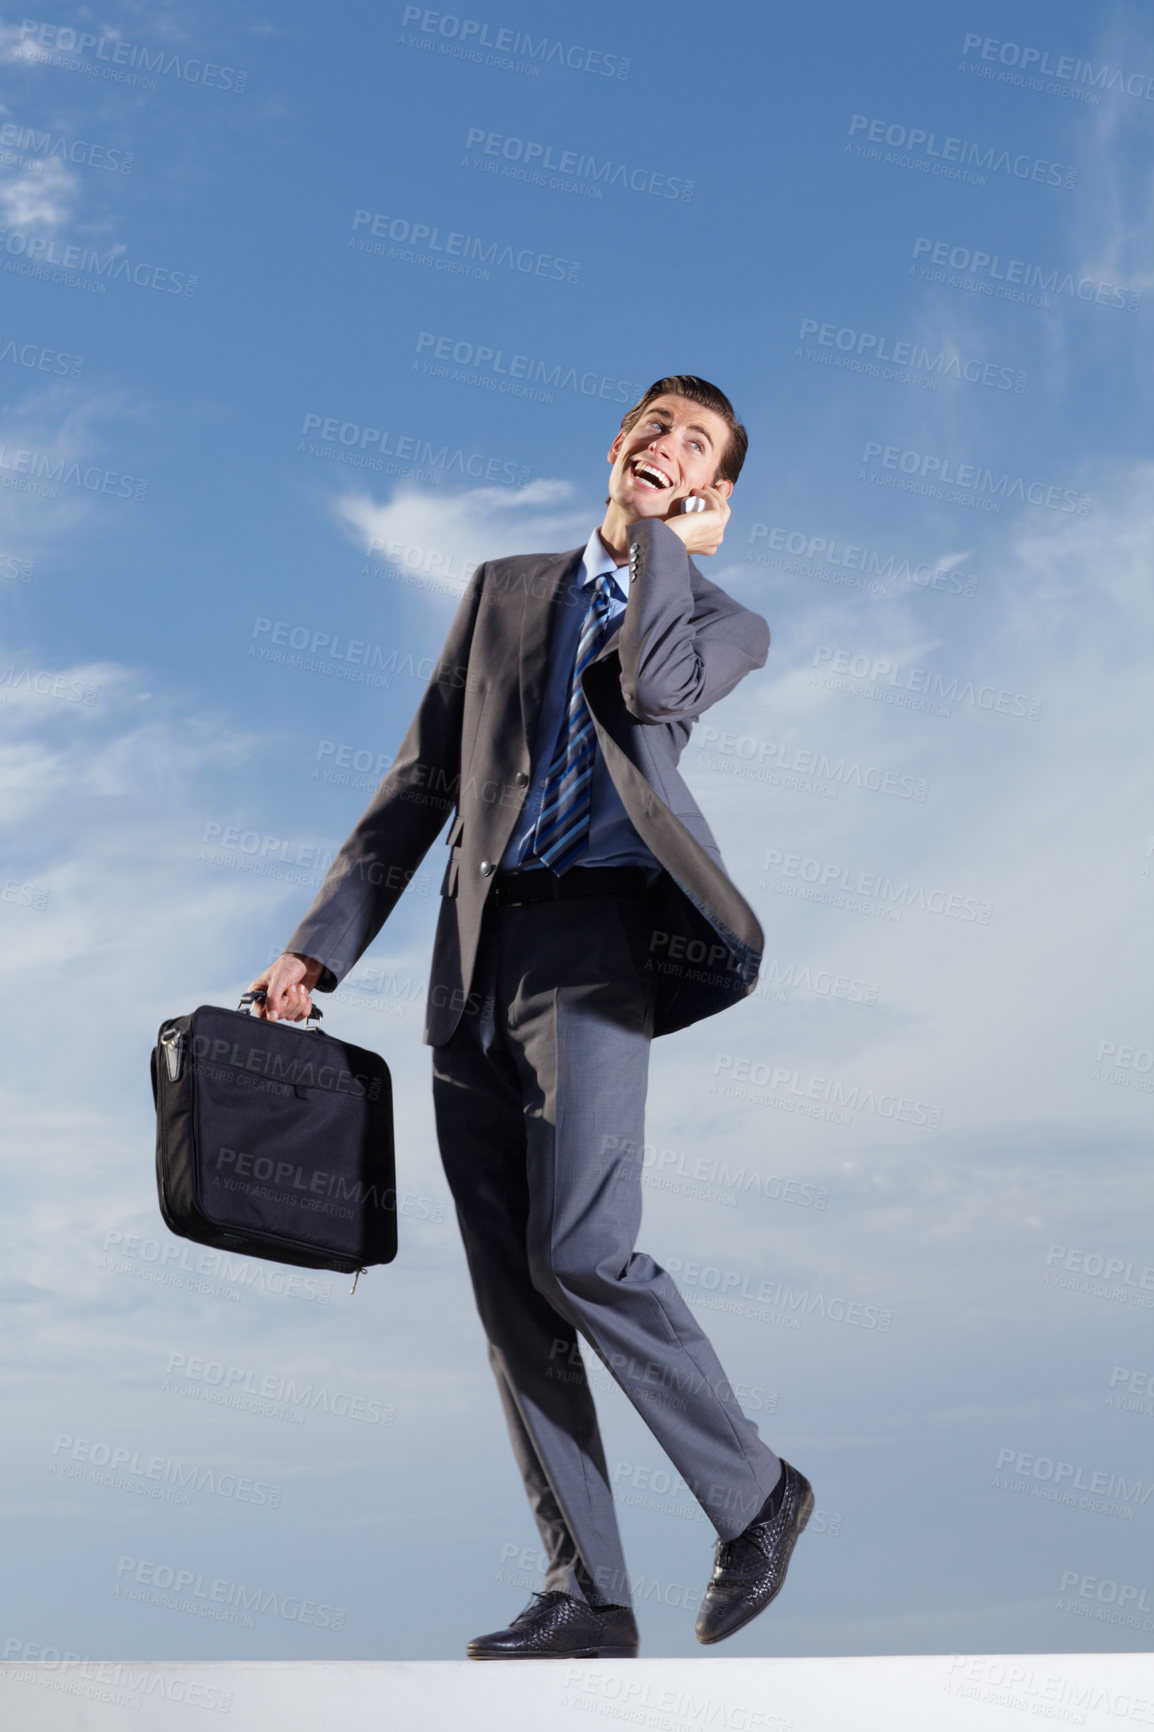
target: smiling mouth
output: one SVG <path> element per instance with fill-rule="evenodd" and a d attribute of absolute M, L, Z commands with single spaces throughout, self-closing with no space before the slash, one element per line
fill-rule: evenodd
<path fill-rule="evenodd" d="M 638 460 L 632 464 L 631 471 L 636 482 L 643 488 L 653 491 L 664 491 L 672 489 L 674 484 L 671 478 L 646 460 Z"/>

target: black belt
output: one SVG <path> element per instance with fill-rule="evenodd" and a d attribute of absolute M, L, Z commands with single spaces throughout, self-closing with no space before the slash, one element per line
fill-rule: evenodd
<path fill-rule="evenodd" d="M 603 867 L 581 867 L 573 866 L 560 876 L 545 868 L 500 872 L 495 876 L 489 898 L 491 904 L 498 907 L 519 905 L 593 895 L 645 896 L 648 886 L 645 869 L 639 866 Z"/>

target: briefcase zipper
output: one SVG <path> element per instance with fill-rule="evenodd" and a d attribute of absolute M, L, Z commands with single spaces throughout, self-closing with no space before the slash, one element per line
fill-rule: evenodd
<path fill-rule="evenodd" d="M 360 1274 L 365 1272 L 365 1270 L 362 1266 L 355 1271 L 353 1284 L 350 1290 L 350 1295 L 355 1293 Z"/>
<path fill-rule="evenodd" d="M 175 1082 L 180 1077 L 182 1065 L 184 1041 L 179 1031 L 170 1027 L 163 1031 L 159 1041 L 164 1050 L 169 1081 Z"/>

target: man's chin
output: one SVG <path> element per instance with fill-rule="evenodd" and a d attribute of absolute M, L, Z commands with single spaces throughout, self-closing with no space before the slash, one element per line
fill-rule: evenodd
<path fill-rule="evenodd" d="M 628 503 L 637 518 L 654 519 L 666 519 L 678 513 L 679 503 L 662 494 L 654 493 L 650 494 L 633 489 L 630 494 Z"/>

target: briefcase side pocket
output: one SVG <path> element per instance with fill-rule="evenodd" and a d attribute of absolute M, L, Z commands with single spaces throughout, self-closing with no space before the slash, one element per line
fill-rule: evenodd
<path fill-rule="evenodd" d="M 151 1063 L 153 1091 L 157 1114 L 156 1159 L 158 1198 L 165 1223 L 175 1233 L 186 1236 L 189 1223 L 200 1215 L 195 1202 L 195 1156 L 191 1067 L 187 1058 L 191 1017 L 185 1016 L 162 1025 Z"/>

